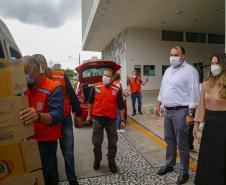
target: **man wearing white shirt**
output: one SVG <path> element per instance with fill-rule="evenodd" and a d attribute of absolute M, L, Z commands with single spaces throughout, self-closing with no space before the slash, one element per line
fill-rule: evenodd
<path fill-rule="evenodd" d="M 181 173 L 178 178 L 176 184 L 182 184 L 186 183 L 189 177 L 189 143 L 188 139 L 189 137 L 188 133 L 189 129 L 188 125 L 193 124 L 194 114 L 195 108 L 197 107 L 199 98 L 199 76 L 197 71 L 192 65 L 188 64 L 185 60 L 185 49 L 181 46 L 176 46 L 171 49 L 170 56 L 170 62 L 171 66 L 166 70 L 162 80 L 158 100 L 156 107 L 156 115 L 160 116 L 160 107 L 162 104 L 165 108 L 164 123 L 165 140 L 167 144 L 166 155 L 166 164 L 158 171 L 158 175 L 164 175 L 169 172 L 173 171 L 173 168 L 176 163 L 177 147 L 178 147 L 180 155 Z"/>

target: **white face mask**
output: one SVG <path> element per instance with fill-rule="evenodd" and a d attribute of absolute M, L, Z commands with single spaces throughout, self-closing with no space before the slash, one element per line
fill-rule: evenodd
<path fill-rule="evenodd" d="M 216 64 L 211 64 L 211 72 L 213 76 L 217 76 L 221 74 L 220 73 L 222 72 L 220 65 Z"/>
<path fill-rule="evenodd" d="M 174 67 L 176 67 L 181 64 L 180 57 L 171 56 L 170 59 L 170 64 Z"/>
<path fill-rule="evenodd" d="M 111 78 L 106 76 L 103 76 L 102 79 L 103 84 L 106 85 L 110 84 L 111 80 Z"/>

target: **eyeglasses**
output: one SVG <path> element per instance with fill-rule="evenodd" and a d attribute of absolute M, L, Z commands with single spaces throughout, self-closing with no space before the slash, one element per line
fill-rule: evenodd
<path fill-rule="evenodd" d="M 178 57 L 180 55 L 176 54 L 170 54 L 170 56 L 173 56 Z"/>

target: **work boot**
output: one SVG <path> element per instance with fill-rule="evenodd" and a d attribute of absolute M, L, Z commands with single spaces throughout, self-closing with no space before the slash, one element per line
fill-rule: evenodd
<path fill-rule="evenodd" d="M 176 184 L 181 185 L 181 184 L 185 184 L 188 180 L 189 178 L 189 174 L 185 173 L 181 173 L 178 178 Z"/>
<path fill-rule="evenodd" d="M 157 175 L 161 175 L 159 176 L 167 174 L 168 172 L 172 172 L 173 171 L 173 167 L 165 166 L 163 166 L 157 173 Z"/>
<path fill-rule="evenodd" d="M 109 167 L 111 172 L 113 173 L 117 173 L 117 167 L 114 161 L 113 163 L 109 163 Z"/>
<path fill-rule="evenodd" d="M 100 168 L 100 161 L 94 160 L 93 167 L 96 171 L 97 170 Z"/>
<path fill-rule="evenodd" d="M 69 182 L 69 185 L 79 185 L 78 180 L 77 182 L 77 178 L 76 180 Z"/>

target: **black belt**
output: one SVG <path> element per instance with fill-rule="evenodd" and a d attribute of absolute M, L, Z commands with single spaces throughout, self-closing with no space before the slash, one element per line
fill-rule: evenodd
<path fill-rule="evenodd" d="M 164 107 L 168 110 L 177 110 L 185 108 L 188 108 L 188 106 L 181 106 L 167 107 L 166 106 Z"/>

